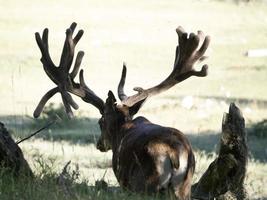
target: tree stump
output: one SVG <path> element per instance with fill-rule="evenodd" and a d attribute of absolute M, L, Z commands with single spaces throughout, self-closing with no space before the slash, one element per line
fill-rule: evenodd
<path fill-rule="evenodd" d="M 221 199 L 219 200 L 233 199 L 242 200 L 247 198 L 246 192 L 244 186 L 244 182 L 246 171 L 248 155 L 247 141 L 245 127 L 245 122 L 242 114 L 238 107 L 237 107 L 232 103 L 229 108 L 229 113 L 225 113 L 223 118 L 222 127 L 222 132 L 220 144 L 219 154 L 217 158 L 211 163 L 206 171 L 202 176 L 198 182 L 192 186 L 192 198 L 205 200 L 206 199 Z"/>
<path fill-rule="evenodd" d="M 9 172 L 16 176 L 33 176 L 33 174 L 31 168 L 30 168 L 28 163 L 25 159 L 23 154 L 20 148 L 14 141 L 5 127 L 3 123 L 0 122 L 0 169 L 4 168 Z"/>

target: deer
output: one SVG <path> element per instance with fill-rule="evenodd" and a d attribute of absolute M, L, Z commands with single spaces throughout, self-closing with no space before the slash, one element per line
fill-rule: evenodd
<path fill-rule="evenodd" d="M 185 135 L 180 131 L 174 128 L 162 126 L 151 122 L 146 118 L 141 116 L 134 118 L 147 99 L 169 89 L 192 76 L 201 77 L 207 76 L 208 72 L 208 65 L 203 65 L 200 71 L 195 70 L 194 65 L 196 62 L 204 60 L 206 51 L 210 42 L 210 36 L 205 36 L 202 31 L 188 34 L 180 25 L 176 30 L 179 42 L 176 48 L 174 66 L 171 72 L 167 78 L 157 85 L 147 89 L 140 87 L 134 87 L 135 94 L 130 96 L 126 95 L 124 91 L 127 69 L 124 62 L 120 81 L 119 82 L 117 92 L 120 102 L 117 101 L 113 92 L 109 90 L 107 98 L 105 102 L 91 90 L 85 82 L 82 68 L 80 71 L 80 67 L 84 54 L 83 50 L 78 52 L 72 70 L 70 70 L 74 59 L 75 47 L 83 35 L 83 30 L 79 30 L 75 36 L 73 35 L 77 25 L 74 21 L 66 31 L 66 37 L 58 67 L 54 64 L 49 54 L 48 37 L 48 29 L 43 29 L 42 38 L 38 32 L 35 33 L 36 41 L 41 52 L 41 61 L 44 70 L 48 76 L 56 85 L 42 97 L 33 114 L 35 118 L 39 117 L 45 105 L 50 98 L 57 93 L 60 93 L 66 113 L 69 117 L 73 117 L 73 113 L 72 109 L 78 109 L 78 105 L 73 99 L 71 94 L 78 96 L 84 101 L 92 105 L 99 110 L 101 116 L 98 122 L 101 133 L 99 140 L 97 141 L 96 148 L 102 152 L 112 150 L 112 167 L 117 180 L 120 186 L 124 189 L 132 192 L 149 194 L 160 193 L 167 191 L 172 191 L 176 199 L 185 200 L 189 200 L 191 193 L 191 183 L 195 168 L 195 160 L 193 150 L 189 141 Z M 79 82 L 73 80 L 79 72 Z"/>

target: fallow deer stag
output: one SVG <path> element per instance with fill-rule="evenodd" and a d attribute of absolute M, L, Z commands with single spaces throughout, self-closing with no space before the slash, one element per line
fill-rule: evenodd
<path fill-rule="evenodd" d="M 61 95 L 66 112 L 69 116 L 73 116 L 71 107 L 77 110 L 78 106 L 73 100 L 70 93 L 78 96 L 86 102 L 91 104 L 97 108 L 102 116 L 99 121 L 99 125 L 101 130 L 101 136 L 97 143 L 97 149 L 104 151 L 112 150 L 113 154 L 112 162 L 113 170 L 120 186 L 131 191 L 143 193 L 155 193 L 169 190 L 173 191 L 177 199 L 190 199 L 191 186 L 191 182 L 194 171 L 195 165 L 194 155 L 190 143 L 184 134 L 178 130 L 173 128 L 165 127 L 152 123 L 144 117 L 133 118 L 148 97 L 155 95 L 168 89 L 191 76 L 203 77 L 207 75 L 207 65 L 204 65 L 200 71 L 194 70 L 194 64 L 198 61 L 203 60 L 205 51 L 208 47 L 210 40 L 209 36 L 205 36 L 200 30 L 197 34 L 191 33 L 189 36 L 180 26 L 176 29 L 179 39 L 179 44 L 176 49 L 176 55 L 173 69 L 169 76 L 162 82 L 154 87 L 148 89 L 134 88 L 138 93 L 132 96 L 127 96 L 124 91 L 124 87 L 126 76 L 126 67 L 124 64 L 120 82 L 118 86 L 118 96 L 122 103 L 118 103 L 114 95 L 110 90 L 108 93 L 108 97 L 105 102 L 94 93 L 85 83 L 83 75 L 83 70 L 78 71 L 84 54 L 81 50 L 77 55 L 74 66 L 71 72 L 69 73 L 73 60 L 75 46 L 82 36 L 83 32 L 81 29 L 73 39 L 73 33 L 77 23 L 73 23 L 66 31 L 66 38 L 59 65 L 57 68 L 50 57 L 48 47 L 48 29 L 44 30 L 41 38 L 38 32 L 35 34 L 37 43 L 41 51 L 42 56 L 41 61 L 45 71 L 49 77 L 57 86 L 49 91 L 43 96 L 34 113 L 34 117 L 38 117 L 47 101 L 58 91 Z M 79 84 L 73 80 L 79 71 Z"/>

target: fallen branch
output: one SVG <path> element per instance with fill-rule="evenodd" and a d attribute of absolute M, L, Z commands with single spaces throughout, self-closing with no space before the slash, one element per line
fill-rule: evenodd
<path fill-rule="evenodd" d="M 43 127 L 38 130 L 30 135 L 16 142 L 16 144 L 19 144 L 24 141 L 29 139 L 37 134 L 42 131 L 46 129 L 57 122 L 57 120 L 53 120 L 55 121 L 50 122 Z"/>

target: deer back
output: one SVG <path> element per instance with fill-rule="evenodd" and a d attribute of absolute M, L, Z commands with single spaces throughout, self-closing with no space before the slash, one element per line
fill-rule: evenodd
<path fill-rule="evenodd" d="M 124 136 L 117 148 L 113 153 L 113 170 L 121 186 L 136 192 L 158 192 L 166 189 L 171 184 L 177 184 L 176 181 L 183 182 L 191 182 L 191 178 L 194 171 L 195 165 L 194 156 L 189 142 L 183 133 L 176 129 L 162 126 L 152 123 L 143 117 L 139 117 L 134 120 L 124 124 L 121 131 Z"/>

